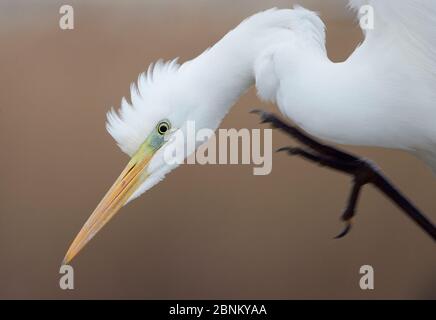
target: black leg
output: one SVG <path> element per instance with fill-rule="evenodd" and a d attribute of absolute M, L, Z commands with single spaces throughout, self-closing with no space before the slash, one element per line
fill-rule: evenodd
<path fill-rule="evenodd" d="M 303 148 L 295 147 L 285 147 L 277 150 L 277 152 L 286 152 L 290 155 L 294 155 L 299 156 L 307 160 L 318 164 L 322 166 L 325 166 L 338 171 L 350 174 L 352 174 L 356 167 L 355 162 L 348 162 L 331 157 L 320 154 L 315 151 L 310 151 Z"/>
<path fill-rule="evenodd" d="M 273 114 L 258 110 L 254 110 L 253 113 L 259 114 L 263 123 L 270 123 L 274 128 L 278 128 L 294 138 L 310 150 L 303 148 L 294 148 L 288 147 L 279 149 L 278 151 L 284 151 L 291 155 L 296 155 L 308 160 L 352 176 L 353 180 L 352 188 L 346 206 L 342 215 L 342 219 L 346 224 L 345 229 L 335 238 L 340 238 L 346 235 L 351 229 L 351 220 L 355 215 L 359 196 L 363 187 L 367 184 L 372 184 L 387 197 L 403 210 L 406 215 L 417 223 L 425 233 L 426 233 L 436 242 L 436 227 L 417 209 L 415 205 L 404 196 L 380 171 L 376 166 L 368 161 L 351 154 L 330 146 L 323 144 L 312 138 L 302 131 L 295 127 L 287 124 Z"/>
<path fill-rule="evenodd" d="M 354 156 L 350 154 L 329 146 L 323 144 L 312 138 L 297 128 L 289 125 L 276 116 L 274 114 L 259 110 L 254 110 L 250 113 L 258 114 L 261 118 L 261 123 L 269 123 L 272 127 L 277 128 L 283 131 L 294 138 L 299 142 L 308 147 L 324 155 L 333 157 L 346 161 L 359 160 L 359 158 Z"/>
<path fill-rule="evenodd" d="M 338 235 L 334 238 L 338 239 L 343 237 L 348 234 L 351 229 L 352 225 L 352 223 L 351 222 L 356 213 L 358 199 L 363 186 L 363 184 L 362 184 L 355 179 L 354 178 L 352 187 L 348 201 L 341 218 L 344 223 L 345 223 L 345 227 L 343 231 Z"/>

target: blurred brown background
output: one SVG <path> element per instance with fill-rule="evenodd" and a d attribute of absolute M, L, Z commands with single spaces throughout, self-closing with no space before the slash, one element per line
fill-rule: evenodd
<path fill-rule="evenodd" d="M 73 262 L 75 270 L 75 291 L 61 291 L 58 284 L 60 263 L 70 242 L 127 161 L 105 130 L 105 113 L 112 106 L 118 106 L 121 98 L 129 93 L 129 85 L 152 61 L 180 56 L 182 61 L 192 58 L 217 41 L 244 18 L 258 11 L 275 6 L 290 7 L 290 1 L 229 0 L 219 1 L 194 0 L 184 1 L 67 1 L 75 8 L 75 31 L 63 31 L 58 28 L 60 1 L 39 1 L 1 0 L 0 5 L 0 174 L 0 298 L 276 298 L 280 299 L 335 298 L 436 298 L 436 259 L 434 243 L 394 206 L 371 188 L 365 189 L 354 230 L 343 240 L 331 240 L 343 228 L 338 219 L 348 194 L 349 178 L 283 155 L 274 155 L 272 175 L 252 176 L 252 166 L 182 166 L 149 192 L 126 207 L 85 249 Z M 369 148 L 346 148 L 375 160 L 409 197 L 436 222 L 435 179 L 423 163 L 402 152 Z M 328 28 L 328 47 L 331 58 L 338 61 L 346 58 L 361 40 L 361 34 L 344 5 L 345 1 L 314 1 L 298 2 L 320 12 Z M 259 127 L 257 118 L 248 114 L 249 108 L 261 105 L 252 89 L 233 109 L 221 127 L 226 128 Z M 363 263 L 375 267 L 375 291 L 361 291 L 358 285 L 360 267 Z M 293 143 L 276 131 L 273 144 L 277 147 Z"/>

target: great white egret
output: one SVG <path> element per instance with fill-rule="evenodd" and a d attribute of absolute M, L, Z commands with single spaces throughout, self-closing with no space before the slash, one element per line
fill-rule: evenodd
<path fill-rule="evenodd" d="M 406 150 L 421 158 L 436 172 L 436 2 L 424 0 L 350 0 L 349 4 L 357 13 L 363 5 L 369 5 L 374 14 L 374 29 L 364 29 L 365 40 L 345 62 L 335 63 L 328 59 L 325 44 L 325 26 L 317 14 L 302 8 L 296 9 L 306 16 L 299 32 L 294 32 L 288 41 L 266 49 L 257 60 L 255 70 L 258 93 L 262 99 L 277 103 L 281 112 L 310 134 L 328 141 L 344 144 L 374 146 Z M 372 183 L 394 201 L 429 234 L 436 240 L 436 228 L 367 161 L 341 151 L 316 142 L 294 127 L 289 126 L 273 115 L 261 112 L 263 120 L 269 122 L 295 137 L 309 148 L 282 148 L 290 153 L 352 175 L 354 181 L 348 204 L 342 218 L 347 224 L 342 236 L 349 230 L 361 188 L 368 183 Z"/>
<path fill-rule="evenodd" d="M 125 204 L 140 195 L 163 179 L 165 175 L 178 165 L 168 163 L 164 158 L 164 148 L 182 142 L 170 138 L 177 133 L 185 132 L 188 121 L 195 121 L 196 129 L 207 128 L 215 130 L 231 107 L 246 90 L 254 84 L 254 63 L 264 49 L 288 40 L 290 35 L 290 29 L 297 28 L 303 18 L 300 11 L 271 9 L 254 15 L 245 20 L 213 46 L 194 59 L 179 65 L 176 60 L 165 63 L 160 61 L 150 66 L 147 72 L 140 75 L 137 84 L 131 85 L 131 105 L 123 97 L 119 113 L 112 110 L 107 115 L 107 129 L 122 150 L 131 157 L 126 167 L 91 215 L 75 238 L 66 254 L 63 263 L 68 263 L 118 211 Z M 187 148 L 187 156 L 200 145 L 195 145 Z"/>
<path fill-rule="evenodd" d="M 108 113 L 107 129 L 122 150 L 132 158 L 83 226 L 66 253 L 63 263 L 68 263 L 120 209 L 124 205 L 140 195 L 163 179 L 165 175 L 178 166 L 164 161 L 164 149 L 172 144 L 181 142 L 170 138 L 177 132 L 185 132 L 187 121 L 195 121 L 197 128 L 209 128 L 215 130 L 231 107 L 244 92 L 252 85 L 257 77 L 261 95 L 266 98 L 271 98 L 281 91 L 275 82 L 279 80 L 279 74 L 272 78 L 267 71 L 273 72 L 276 67 L 275 53 L 285 52 L 281 44 L 297 43 L 301 39 L 301 51 L 299 56 L 304 56 L 306 48 L 313 41 L 318 43 L 320 53 L 325 54 L 324 43 L 324 26 L 316 14 L 301 8 L 294 9 L 271 9 L 254 15 L 244 21 L 212 47 L 196 58 L 181 65 L 175 60 L 166 63 L 158 62 L 150 67 L 147 73 L 141 74 L 137 83 L 131 86 L 131 105 L 123 98 L 119 113 L 112 110 Z M 321 123 L 323 118 L 315 112 L 311 114 Z M 199 145 L 194 145 L 186 154 L 192 153 Z M 313 101 L 316 92 L 310 94 L 309 101 Z M 301 82 L 296 88 L 300 88 L 305 84 Z M 318 76 L 315 72 L 312 76 L 315 80 Z M 263 82 L 260 76 L 266 76 Z M 304 99 L 304 94 L 299 96 Z"/>

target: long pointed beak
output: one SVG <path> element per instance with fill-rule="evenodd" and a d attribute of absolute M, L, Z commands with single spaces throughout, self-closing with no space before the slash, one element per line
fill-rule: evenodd
<path fill-rule="evenodd" d="M 131 196 L 148 176 L 146 169 L 153 153 L 150 149 L 145 146 L 138 151 L 132 158 L 115 182 L 100 202 L 94 211 L 88 219 L 70 246 L 62 263 L 67 265 L 79 252 L 97 233 L 119 210 L 128 200 Z"/>

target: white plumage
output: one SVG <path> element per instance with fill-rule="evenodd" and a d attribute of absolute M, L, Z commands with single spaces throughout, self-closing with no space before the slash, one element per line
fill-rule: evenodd
<path fill-rule="evenodd" d="M 257 14 L 245 20 L 237 27 L 222 38 L 219 42 L 196 58 L 181 65 L 175 60 L 165 63 L 159 62 L 151 66 L 146 74 L 140 74 L 137 84 L 131 86 L 131 104 L 123 98 L 118 113 L 112 109 L 107 116 L 107 129 L 122 150 L 132 158 L 116 181 L 97 206 L 72 243 L 64 259 L 64 263 L 68 263 L 120 209 L 124 205 L 161 181 L 167 173 L 177 167 L 177 163 L 169 163 L 164 156 L 166 148 L 185 150 L 185 156 L 190 155 L 199 146 L 198 142 L 185 144 L 183 139 L 171 139 L 171 135 L 186 136 L 188 124 L 193 120 L 196 130 L 206 128 L 215 130 L 231 107 L 246 90 L 254 84 L 254 64 L 261 52 L 267 48 L 290 40 L 290 30 L 300 28 L 300 15 L 298 11 L 272 9 Z"/>
<path fill-rule="evenodd" d="M 132 83 L 131 88 L 131 104 L 123 97 L 120 109 L 118 113 L 112 108 L 107 115 L 107 129 L 119 146 L 123 152 L 131 156 L 135 153 L 155 124 L 169 114 L 174 112 L 173 108 L 175 107 L 171 102 L 170 94 L 175 84 L 176 76 L 179 66 L 176 59 L 168 62 L 159 61 L 149 67 L 147 72 L 139 75 L 137 83 Z"/>
<path fill-rule="evenodd" d="M 345 62 L 334 63 L 328 59 L 325 48 L 324 25 L 316 14 L 301 8 L 297 9 L 307 14 L 307 29 L 294 31 L 290 41 L 265 50 L 256 62 L 256 83 L 260 97 L 276 102 L 283 113 L 312 135 L 337 143 L 395 148 L 406 150 L 420 157 L 436 171 L 436 2 L 424 0 L 352 0 L 349 5 L 357 12 L 362 5 L 371 5 L 375 13 L 374 29 L 365 30 L 365 40 Z"/>
<path fill-rule="evenodd" d="M 166 148 L 184 142 L 179 139 L 171 139 L 171 134 L 180 133 L 186 136 L 188 121 L 194 121 L 197 130 L 204 128 L 216 129 L 233 104 L 256 80 L 259 94 L 264 99 L 275 101 L 283 113 L 313 135 L 335 142 L 396 148 L 407 150 L 416 154 L 436 169 L 436 128 L 435 124 L 436 72 L 436 2 L 428 0 L 354 0 L 349 3 L 355 9 L 364 4 L 371 4 L 375 10 L 375 30 L 367 31 L 364 43 L 344 63 L 332 63 L 326 54 L 324 24 L 316 14 L 300 7 L 280 10 L 271 9 L 248 18 L 209 49 L 196 58 L 180 65 L 174 60 L 166 63 L 157 62 L 131 86 L 131 104 L 123 98 L 119 112 L 112 110 L 107 115 L 107 129 L 120 147 L 131 159 L 119 177 L 100 202 L 71 245 L 63 262 L 68 263 L 119 210 L 126 203 L 137 197 L 163 179 L 165 175 L 178 165 L 165 162 L 164 153 Z M 188 144 L 187 156 L 200 146 Z"/>
<path fill-rule="evenodd" d="M 122 150 L 130 156 L 134 154 L 158 122 L 163 119 L 169 119 L 175 130 L 185 131 L 187 120 L 195 121 L 196 129 L 207 128 L 215 130 L 229 110 L 243 93 L 254 84 L 254 65 L 261 52 L 266 48 L 289 41 L 292 35 L 291 30 L 304 28 L 305 23 L 303 11 L 287 9 L 280 10 L 270 9 L 252 16 L 245 20 L 213 46 L 194 59 L 179 65 L 177 59 L 166 63 L 160 61 L 150 66 L 148 72 L 140 75 L 137 84 L 131 84 L 131 104 L 123 97 L 118 113 L 113 108 L 107 115 L 107 129 Z M 164 163 L 162 147 L 153 158 L 148 169 L 149 177 L 132 196 L 129 201 L 137 197 L 163 179 L 166 174 L 177 166 Z M 192 153 L 194 150 L 188 150 L 188 154 Z"/>

